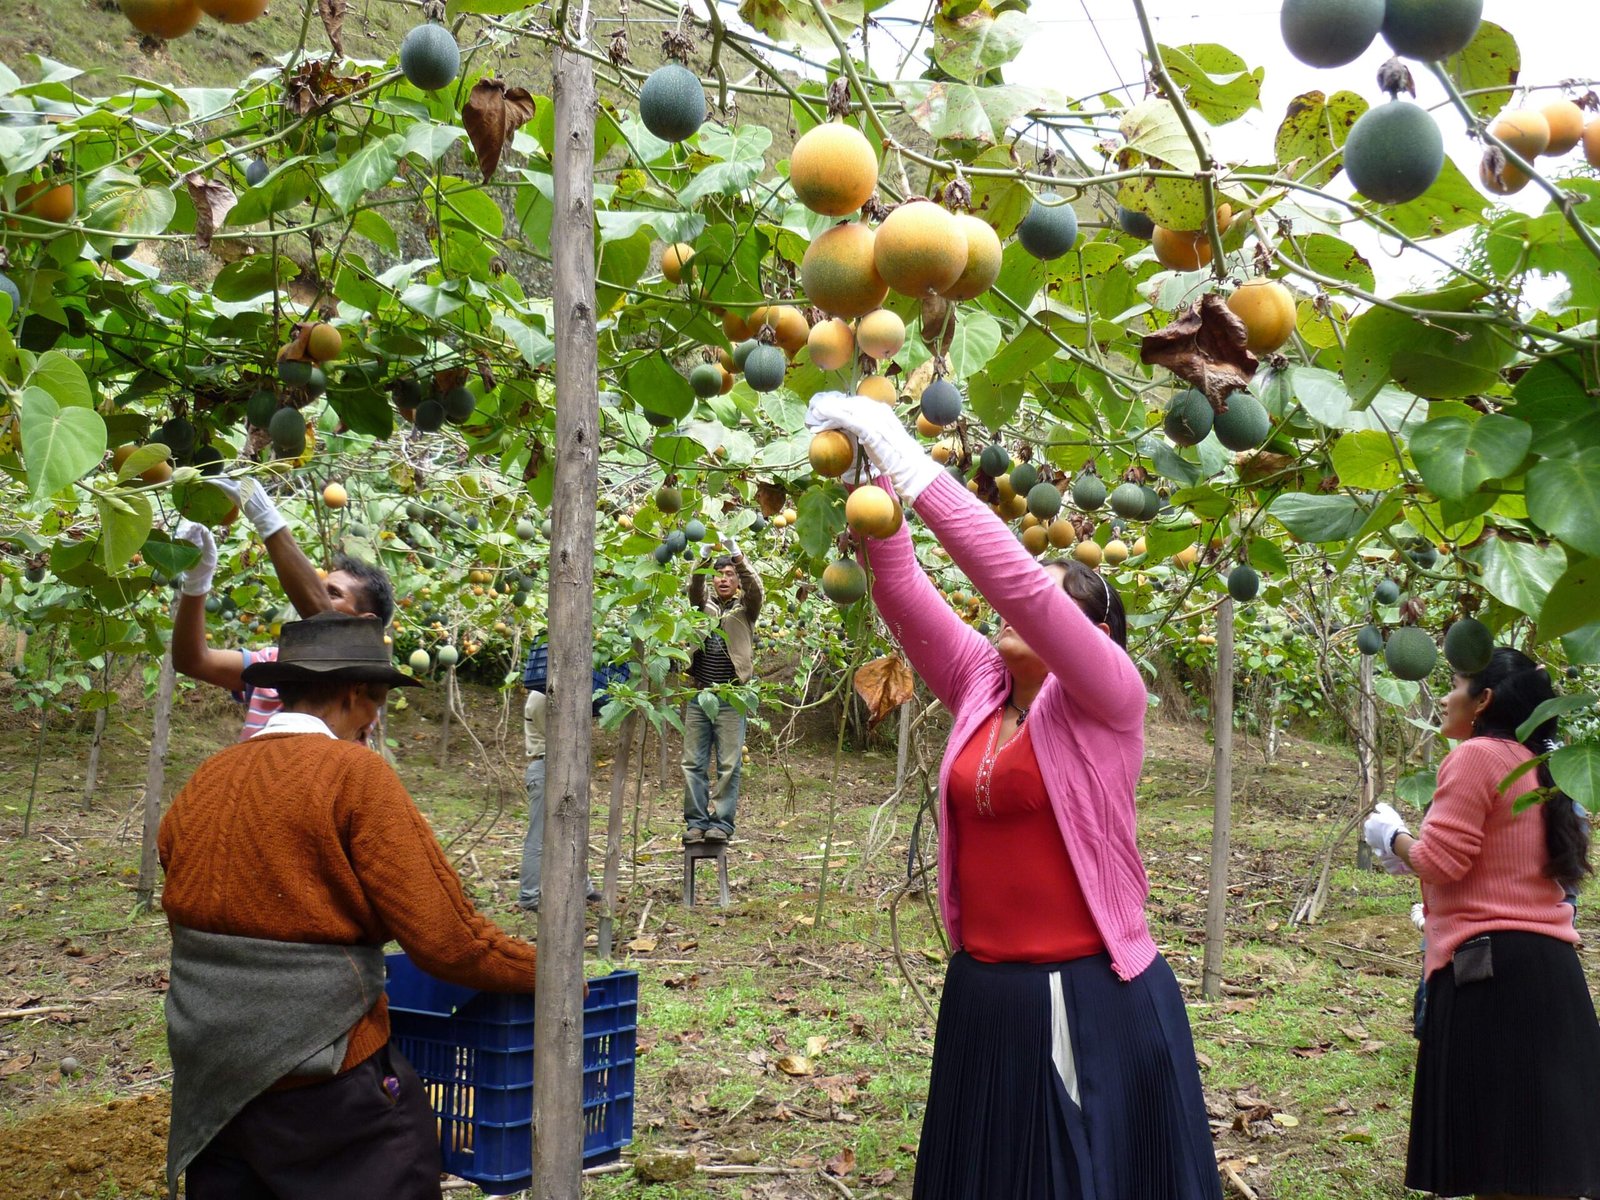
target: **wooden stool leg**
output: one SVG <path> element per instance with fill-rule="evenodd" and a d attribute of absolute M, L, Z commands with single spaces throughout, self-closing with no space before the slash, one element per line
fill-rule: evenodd
<path fill-rule="evenodd" d="M 726 853 L 725 847 L 717 856 L 717 861 L 719 873 L 720 897 L 720 905 L 724 910 L 729 906 L 730 902 L 728 872 Z"/>
<path fill-rule="evenodd" d="M 682 902 L 685 907 L 693 908 L 695 887 L 694 872 L 695 860 L 686 846 L 683 856 L 683 883 Z"/>

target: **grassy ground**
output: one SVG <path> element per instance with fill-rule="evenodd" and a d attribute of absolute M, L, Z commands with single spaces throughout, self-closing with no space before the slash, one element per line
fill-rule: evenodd
<path fill-rule="evenodd" d="M 678 1184 L 643 1184 L 631 1172 L 593 1176 L 586 1191 L 599 1198 L 909 1196 L 933 1027 L 895 961 L 885 896 L 902 877 L 911 814 L 903 811 L 885 850 L 861 862 L 874 805 L 890 791 L 894 760 L 888 752 L 847 754 L 835 786 L 829 746 L 790 750 L 784 772 L 759 743 L 753 746 L 732 860 L 733 907 L 680 907 L 676 765 L 662 787 L 653 746 L 640 814 L 638 870 L 619 919 L 623 963 L 641 972 L 636 1152 L 685 1149 L 710 1171 Z M 1353 765 L 1338 750 L 1292 741 L 1272 769 L 1249 744 L 1238 751 L 1225 996 L 1215 1004 L 1198 1001 L 1210 823 L 1207 745 L 1197 727 L 1153 726 L 1140 802 L 1155 936 L 1186 986 L 1220 1163 L 1258 1196 L 1275 1200 L 1398 1198 L 1414 1051 L 1408 1029 L 1418 941 L 1406 918 L 1412 888 L 1380 874 L 1337 868 L 1322 923 L 1294 928 L 1287 919 L 1318 852 L 1353 796 Z M 33 837 L 18 837 L 37 736 L 18 720 L 0 735 L 0 1007 L 57 1010 L 0 1022 L 0 1196 L 104 1198 L 153 1194 L 159 1173 L 167 1071 L 160 1014 L 167 946 L 160 921 L 130 915 L 138 858 L 137 804 L 145 766 L 148 714 L 135 705 L 116 710 L 99 800 L 87 814 L 79 806 L 86 735 L 52 732 L 45 746 Z M 430 697 L 394 717 L 400 771 L 443 837 L 472 830 L 456 847 L 470 891 L 508 927 L 533 935 L 535 920 L 511 909 L 521 832 L 520 794 L 486 784 L 485 756 L 458 737 L 450 766 L 439 768 Z M 171 778 L 175 784 L 237 725 L 229 706 L 193 693 L 178 706 Z M 915 985 L 936 1004 L 944 954 L 922 899 L 899 905 L 900 942 Z M 812 924 L 829 799 L 839 802 L 838 857 L 822 926 Z M 477 693 L 471 723 L 494 759 L 498 707 Z"/>

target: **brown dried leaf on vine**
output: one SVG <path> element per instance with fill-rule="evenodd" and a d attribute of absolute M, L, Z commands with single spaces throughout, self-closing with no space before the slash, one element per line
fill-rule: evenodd
<path fill-rule="evenodd" d="M 923 299 L 921 305 L 920 336 L 923 343 L 933 355 L 940 356 L 947 354 L 952 343 L 957 321 L 955 305 L 948 300 L 938 296 L 930 296 Z"/>
<path fill-rule="evenodd" d="M 309 60 L 303 63 L 284 81 L 284 105 L 291 113 L 302 117 L 329 107 L 339 100 L 366 86 L 372 77 L 369 71 L 350 76 L 341 75 L 336 71 L 337 59 L 330 57 Z"/>
<path fill-rule="evenodd" d="M 972 197 L 972 189 L 966 181 L 960 178 L 955 178 L 943 189 L 942 200 L 945 207 L 956 212 L 965 212 L 970 208 Z"/>
<path fill-rule="evenodd" d="M 686 63 L 695 46 L 693 35 L 680 29 L 674 28 L 665 30 L 662 34 L 662 52 L 664 58 L 681 64 Z"/>
<path fill-rule="evenodd" d="M 195 209 L 196 219 L 195 226 L 196 244 L 201 251 L 210 250 L 213 235 L 237 201 L 236 196 L 227 186 L 219 182 L 209 181 L 200 173 L 191 173 L 185 176 L 185 183 Z"/>
<path fill-rule="evenodd" d="M 1426 611 L 1425 601 L 1420 597 L 1412 595 L 1405 598 L 1399 607 L 1399 613 L 1402 623 L 1409 624 L 1420 624 L 1424 619 Z"/>
<path fill-rule="evenodd" d="M 890 713 L 913 697 L 915 689 L 915 677 L 907 664 L 897 656 L 889 655 L 864 664 L 855 673 L 853 684 L 855 690 L 867 706 L 869 713 L 869 728 L 875 727 Z"/>
<path fill-rule="evenodd" d="M 785 506 L 788 496 L 782 486 L 769 482 L 758 483 L 756 494 L 758 503 L 764 517 L 770 518 L 781 512 Z"/>
<path fill-rule="evenodd" d="M 308 348 L 309 338 L 314 322 L 305 322 L 296 325 L 294 335 L 280 350 L 277 357 L 279 361 L 312 361 Z"/>
<path fill-rule="evenodd" d="M 343 56 L 345 51 L 342 39 L 343 25 L 346 8 L 346 0 L 318 0 L 318 11 L 328 35 L 330 45 L 337 55 Z"/>
<path fill-rule="evenodd" d="M 508 87 L 503 80 L 486 76 L 474 86 L 463 108 L 463 123 L 478 159 L 484 183 L 489 182 L 498 166 L 504 147 L 516 130 L 534 116 L 536 106 L 533 97 L 524 87 Z"/>
<path fill-rule="evenodd" d="M 434 389 L 439 396 L 456 387 L 465 385 L 471 373 L 470 369 L 464 365 L 437 370 L 433 375 Z"/>
<path fill-rule="evenodd" d="M 1404 61 L 1398 57 L 1392 57 L 1379 68 L 1377 78 L 1379 89 L 1392 97 L 1397 97 L 1402 91 L 1415 98 L 1416 90 L 1413 78 Z"/>
<path fill-rule="evenodd" d="M 850 87 L 848 81 L 843 77 L 837 77 L 829 86 L 827 94 L 827 112 L 830 117 L 841 118 L 849 115 L 852 107 Z"/>
<path fill-rule="evenodd" d="M 529 458 L 524 470 L 523 477 L 523 482 L 530 482 L 538 476 L 545 462 L 546 452 L 542 442 L 532 439 L 529 450 Z"/>
<path fill-rule="evenodd" d="M 1226 397 L 1247 387 L 1260 362 L 1246 347 L 1247 334 L 1245 325 L 1216 293 L 1208 293 L 1169 325 L 1143 337 L 1140 360 L 1146 365 L 1163 365 L 1187 383 L 1203 392 L 1217 412 L 1226 412 Z"/>
<path fill-rule="evenodd" d="M 629 42 L 625 27 L 620 27 L 613 33 L 607 52 L 609 60 L 615 66 L 631 65 L 632 61 L 629 52 Z"/>
<path fill-rule="evenodd" d="M 493 364 L 487 352 L 478 351 L 475 356 L 475 365 L 480 380 L 486 393 L 493 392 L 498 383 L 493 368 Z"/>

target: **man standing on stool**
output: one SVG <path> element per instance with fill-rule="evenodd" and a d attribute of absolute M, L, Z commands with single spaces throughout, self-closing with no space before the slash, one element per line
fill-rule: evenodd
<path fill-rule="evenodd" d="M 684 718 L 685 842 L 726 842 L 733 832 L 745 731 L 745 716 L 732 705 L 723 704 L 714 723 L 695 698 L 687 704 Z M 713 560 L 712 595 L 707 597 L 705 574 L 696 570 L 689 582 L 690 604 L 717 618 L 719 624 L 693 656 L 689 668 L 690 678 L 701 690 L 732 682 L 747 683 L 753 676 L 753 630 L 763 599 L 762 583 L 731 538 L 723 542 L 729 553 Z M 719 770 L 714 791 L 709 776 L 711 749 L 714 741 Z"/>

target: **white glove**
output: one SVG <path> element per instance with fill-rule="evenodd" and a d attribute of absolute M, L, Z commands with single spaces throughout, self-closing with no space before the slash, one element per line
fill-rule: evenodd
<path fill-rule="evenodd" d="M 903 501 L 912 504 L 920 492 L 937 478 L 943 468 L 924 452 L 890 406 L 868 398 L 827 391 L 813 396 L 807 411 L 806 425 L 813 433 L 826 429 L 839 429 L 849 434 L 861 445 L 880 472 L 889 476 Z"/>
<path fill-rule="evenodd" d="M 737 558 L 742 557 L 742 553 L 735 539 L 730 536 L 722 538 L 723 546 L 731 557 Z"/>
<path fill-rule="evenodd" d="M 260 538 L 265 539 L 285 528 L 287 523 L 259 483 L 252 479 L 235 479 L 223 476 L 205 480 L 228 494 L 241 512 L 254 526 Z"/>
<path fill-rule="evenodd" d="M 179 587 L 181 594 L 189 596 L 201 596 L 210 592 L 218 561 L 218 552 L 212 532 L 203 525 L 181 518 L 174 530 L 174 537 L 193 543 L 200 550 L 200 557 L 196 564 L 181 574 Z"/>
<path fill-rule="evenodd" d="M 1363 835 L 1369 847 L 1377 856 L 1394 858 L 1392 843 L 1396 836 L 1402 833 L 1410 834 L 1404 821 L 1393 807 L 1384 801 L 1374 806 L 1372 814 L 1367 817 L 1363 827 Z"/>
<path fill-rule="evenodd" d="M 1425 910 L 1424 906 L 1421 902 L 1413 903 L 1410 913 L 1410 918 L 1413 924 L 1419 932 L 1425 932 Z"/>

